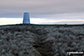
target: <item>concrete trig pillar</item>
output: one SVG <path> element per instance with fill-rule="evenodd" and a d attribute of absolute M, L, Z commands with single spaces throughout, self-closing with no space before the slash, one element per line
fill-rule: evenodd
<path fill-rule="evenodd" d="M 23 24 L 30 24 L 30 16 L 28 12 L 25 12 L 24 15 L 23 20 Z"/>

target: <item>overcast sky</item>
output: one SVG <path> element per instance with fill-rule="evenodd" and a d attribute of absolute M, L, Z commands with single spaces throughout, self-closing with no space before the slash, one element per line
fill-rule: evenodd
<path fill-rule="evenodd" d="M 83 18 L 84 16 L 84 0 L 0 0 L 0 19 L 1 17 L 5 18 L 3 17 L 8 18 L 6 17 L 10 18 L 8 17 L 12 18 L 23 17 L 23 13 L 25 12 L 29 12 L 30 13 L 32 18 L 50 18 L 65 17 L 74 17 L 78 18 L 76 17 L 81 18 L 79 17 Z"/>

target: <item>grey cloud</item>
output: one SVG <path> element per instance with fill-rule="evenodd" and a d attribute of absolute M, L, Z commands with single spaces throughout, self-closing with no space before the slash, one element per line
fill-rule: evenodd
<path fill-rule="evenodd" d="M 83 13 L 84 15 L 84 0 L 2 0 L 4 1 L 0 0 L 0 17 L 22 17 L 22 16 L 25 11 L 27 11 L 31 13 L 31 17 L 33 18 L 36 17 L 41 18 L 46 17 L 44 18 L 49 17 L 62 17 L 65 16 L 63 17 L 68 16 L 72 16 L 70 17 L 76 16 L 80 16 L 80 18 Z"/>

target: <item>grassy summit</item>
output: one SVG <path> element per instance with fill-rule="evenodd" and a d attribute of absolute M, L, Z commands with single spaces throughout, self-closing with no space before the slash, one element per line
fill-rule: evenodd
<path fill-rule="evenodd" d="M 84 51 L 84 26 L 83 24 L 79 25 L 37 25 L 29 24 L 31 25 L 24 24 L 26 25 L 20 24 L 16 24 L 18 25 L 8 25 L 0 26 L 0 56 L 66 56 L 68 51 Z"/>

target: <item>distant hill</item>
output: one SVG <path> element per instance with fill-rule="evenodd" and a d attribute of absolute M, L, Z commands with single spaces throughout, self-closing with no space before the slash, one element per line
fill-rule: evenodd
<path fill-rule="evenodd" d="M 8 25 L 0 26 L 0 56 L 64 56 L 68 55 L 67 52 L 72 51 L 84 51 L 84 24 L 74 25 L 39 25 L 29 24 L 31 25 L 23 24 L 25 25 L 21 24 L 16 24 L 18 25 Z"/>

